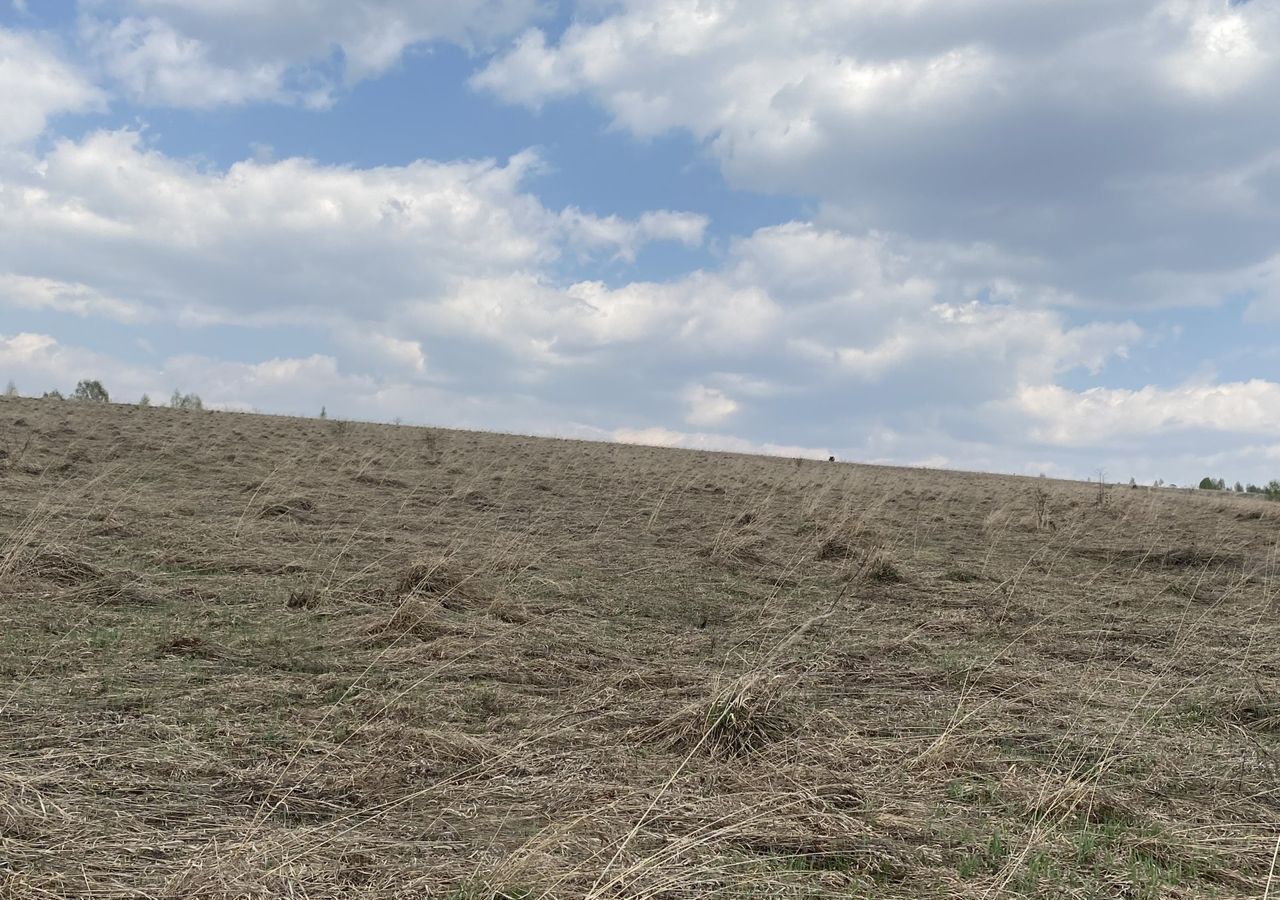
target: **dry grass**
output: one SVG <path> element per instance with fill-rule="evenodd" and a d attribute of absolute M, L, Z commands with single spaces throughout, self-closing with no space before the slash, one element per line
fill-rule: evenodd
<path fill-rule="evenodd" d="M 903 470 L 335 422 L 0 398 L 0 897 L 197 898 L 868 897 L 1280 897 L 1275 865 L 1280 804 L 1280 603 L 1277 599 L 1276 507 L 1253 498 L 1114 488 L 1047 480 Z"/>

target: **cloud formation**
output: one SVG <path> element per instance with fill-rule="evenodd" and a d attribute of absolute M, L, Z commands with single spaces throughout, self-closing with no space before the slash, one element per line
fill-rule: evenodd
<path fill-rule="evenodd" d="M 118 318 L 167 317 L 198 321 L 262 322 L 370 319 L 410 303 L 440 299 L 464 279 L 493 278 L 538 271 L 556 260 L 566 247 L 632 258 L 642 246 L 657 239 L 699 244 L 705 219 L 688 213 L 653 211 L 634 221 L 547 209 L 524 187 L 537 156 L 524 152 L 502 164 L 489 160 L 440 163 L 424 159 L 405 166 L 360 169 L 293 158 L 276 162 L 241 161 L 223 171 L 173 159 L 148 146 L 137 131 L 96 132 L 79 141 L 60 140 L 39 161 L 11 171 L 0 199 L 0 227 L 11 237 L 0 245 L 0 267 L 8 272 L 10 301 L 98 312 Z"/>
<path fill-rule="evenodd" d="M 0 151 L 27 143 L 44 132 L 50 120 L 57 115 L 100 108 L 105 103 L 105 94 L 82 75 L 74 65 L 65 60 L 52 39 L 28 32 L 20 32 L 0 27 Z"/>
<path fill-rule="evenodd" d="M 441 41 L 482 48 L 535 20 L 545 12 L 540 0 L 455 0 L 425 3 L 414 0 L 108 0 L 90 5 L 81 21 L 81 37 L 111 80 L 136 101 L 150 105 L 203 108 L 257 101 L 296 102 L 319 107 L 329 104 L 338 88 L 382 74 L 397 63 L 412 47 Z"/>
<path fill-rule="evenodd" d="M 536 108 L 562 97 L 588 96 L 620 127 L 642 138 L 677 130 L 699 139 L 735 186 L 817 199 L 826 222 L 854 232 L 872 229 L 945 244 L 985 243 L 1065 299 L 1094 305 L 1174 305 L 1204 302 L 1178 280 L 1211 278 L 1236 290 L 1250 290 L 1249 274 L 1280 243 L 1280 119 L 1272 114 L 1280 73 L 1280 9 L 1269 3 L 1225 4 L 1218 0 L 1049 0 L 1040 4 L 995 0 L 843 3 L 747 0 L 630 0 L 601 7 L 556 36 L 531 28 L 475 76 L 472 84 L 509 102 Z"/>

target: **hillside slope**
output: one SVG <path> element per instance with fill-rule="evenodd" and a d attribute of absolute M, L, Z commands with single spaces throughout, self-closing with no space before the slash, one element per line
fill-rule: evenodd
<path fill-rule="evenodd" d="M 927 897 L 931 896 L 1260 897 L 1266 889 L 1280 822 L 1280 618 L 1276 506 L 1257 500 L 1007 477 L 857 466 L 376 425 L 69 402 L 0 399 L 0 897 Z"/>

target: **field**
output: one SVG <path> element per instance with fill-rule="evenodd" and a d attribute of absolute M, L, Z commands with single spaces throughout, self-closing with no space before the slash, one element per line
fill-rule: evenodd
<path fill-rule="evenodd" d="M 73 402 L 1 399 L 0 432 L 0 898 L 114 898 L 957 897 L 1279 897 L 1280 825 L 1280 506 L 1251 497 L 671 450 L 367 424 Z"/>

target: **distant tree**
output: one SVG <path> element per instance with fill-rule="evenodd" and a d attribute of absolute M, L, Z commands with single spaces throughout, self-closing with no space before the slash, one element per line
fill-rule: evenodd
<path fill-rule="evenodd" d="M 14 381 L 10 380 L 7 384 L 4 391 L 4 396 L 12 398 L 19 396 L 17 387 Z"/>
<path fill-rule="evenodd" d="M 319 419 L 327 419 L 327 412 L 325 406 L 322 405 L 319 415 Z"/>
<path fill-rule="evenodd" d="M 109 402 L 109 394 L 99 380 L 81 380 L 77 385 L 73 394 L 73 399 L 80 401 L 99 402 Z"/>
<path fill-rule="evenodd" d="M 1238 480 L 1234 485 L 1233 492 L 1239 493 L 1244 492 L 1244 487 Z"/>
<path fill-rule="evenodd" d="M 50 399 L 61 400 L 65 399 L 61 392 L 55 389 L 51 391 L 45 392 L 42 395 L 42 399 Z"/>
<path fill-rule="evenodd" d="M 1251 494 L 1257 494 L 1264 493 L 1264 488 L 1254 484 L 1250 483 L 1245 487 L 1245 492 Z"/>
<path fill-rule="evenodd" d="M 151 406 L 151 400 L 148 394 L 144 393 L 141 397 L 138 402 L 138 407 L 147 407 Z"/>
<path fill-rule="evenodd" d="M 170 407 L 176 409 L 203 410 L 203 403 L 199 395 L 192 393 L 183 394 L 181 391 L 175 389 L 170 399 Z"/>
<path fill-rule="evenodd" d="M 1136 478 L 1131 477 L 1129 481 L 1129 485 L 1131 489 L 1137 488 Z"/>
<path fill-rule="evenodd" d="M 1225 481 L 1222 479 L 1215 479 L 1211 477 L 1205 477 L 1199 483 L 1198 488 L 1202 490 L 1221 490 L 1225 489 Z"/>
<path fill-rule="evenodd" d="M 1280 480 L 1272 479 L 1268 483 L 1263 490 L 1265 497 L 1269 500 L 1280 501 Z"/>

